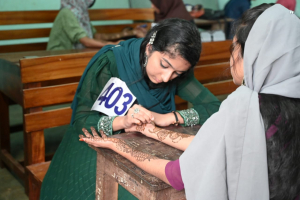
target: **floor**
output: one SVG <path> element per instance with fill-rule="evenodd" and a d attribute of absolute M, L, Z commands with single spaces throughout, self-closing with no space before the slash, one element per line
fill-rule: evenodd
<path fill-rule="evenodd" d="M 24 183 L 21 181 L 13 174 L 5 168 L 0 168 L 0 200 L 28 200 L 27 196 L 24 189 Z M 64 127 L 54 128 L 45 130 L 46 154 L 54 153 L 58 146 L 60 142 L 67 127 L 65 125 Z M 23 136 L 23 132 L 21 131 L 19 132 L 15 132 L 10 134 L 11 144 L 11 152 L 14 158 L 18 160 L 23 160 L 24 154 Z M 17 105 L 13 105 L 9 107 L 10 111 L 10 125 L 22 124 L 23 119 L 22 118 L 22 110 L 21 106 Z"/>

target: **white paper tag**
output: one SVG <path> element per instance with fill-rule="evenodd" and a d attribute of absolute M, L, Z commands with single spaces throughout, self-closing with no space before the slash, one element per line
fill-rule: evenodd
<path fill-rule="evenodd" d="M 98 111 L 103 113 L 109 116 L 124 116 L 135 100 L 136 98 L 131 92 L 127 86 L 125 82 L 124 82 L 118 78 L 112 77 L 107 83 L 101 92 L 91 109 L 92 110 Z"/>

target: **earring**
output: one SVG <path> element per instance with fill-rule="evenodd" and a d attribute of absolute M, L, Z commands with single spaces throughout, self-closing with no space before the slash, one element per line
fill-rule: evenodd
<path fill-rule="evenodd" d="M 241 86 L 246 86 L 244 76 L 241 84 Z"/>
<path fill-rule="evenodd" d="M 145 60 L 144 67 L 146 67 L 148 60 L 148 58 L 145 52 Z"/>

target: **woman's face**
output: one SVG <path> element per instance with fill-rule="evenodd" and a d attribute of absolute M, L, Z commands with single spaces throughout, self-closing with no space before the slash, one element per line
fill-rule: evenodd
<path fill-rule="evenodd" d="M 190 67 L 190 63 L 178 55 L 170 57 L 171 56 L 167 53 L 163 53 L 156 51 L 152 51 L 154 52 L 150 53 L 149 49 L 151 45 L 148 44 L 146 49 L 146 53 L 148 58 L 148 61 L 146 67 L 146 72 L 149 78 L 153 83 L 158 84 L 163 82 L 167 82 L 177 77 L 188 70 Z"/>
<path fill-rule="evenodd" d="M 244 77 L 243 60 L 241 53 L 240 45 L 237 45 L 233 51 L 231 56 L 230 59 L 230 64 L 231 74 L 233 78 L 233 82 L 237 85 L 241 85 Z M 234 37 L 233 40 L 233 42 L 236 42 L 236 37 Z"/>

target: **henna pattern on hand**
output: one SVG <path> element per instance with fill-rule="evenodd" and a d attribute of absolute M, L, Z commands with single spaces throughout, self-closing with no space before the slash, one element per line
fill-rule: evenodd
<path fill-rule="evenodd" d="M 164 129 L 156 127 L 154 123 L 150 123 L 155 126 L 153 130 L 148 129 L 149 132 L 153 134 L 156 134 L 158 138 L 158 140 L 163 141 L 168 135 L 170 139 L 171 139 L 173 143 L 177 143 L 184 138 L 187 138 L 191 136 L 191 135 L 180 133 Z"/>
<path fill-rule="evenodd" d="M 145 130 L 146 124 L 141 124 L 143 125 L 138 125 L 136 126 L 136 130 L 139 132 L 141 132 Z"/>
<path fill-rule="evenodd" d="M 142 161 L 149 160 L 150 162 L 150 159 L 157 159 L 157 157 L 152 155 L 135 150 L 131 147 L 129 147 L 127 143 L 125 141 L 118 139 L 119 140 L 116 144 L 117 149 L 121 151 L 126 153 L 130 153 L 132 157 L 133 156 L 138 161 Z"/>
<path fill-rule="evenodd" d="M 86 137 L 84 138 L 89 139 L 90 142 L 95 142 L 100 141 L 98 142 L 110 141 L 114 143 L 115 143 L 117 149 L 125 153 L 129 153 L 138 161 L 143 161 L 153 159 L 158 159 L 157 157 L 152 155 L 135 150 L 131 147 L 123 140 L 116 138 L 110 138 L 105 135 L 103 131 L 100 130 L 101 137 L 97 134 L 96 130 L 92 127 L 91 126 L 92 134 L 94 135 L 92 135 L 84 128 L 82 129 Z M 85 137 L 82 135 L 78 136 L 82 139 Z M 144 128 L 145 130 L 145 125 Z"/>

